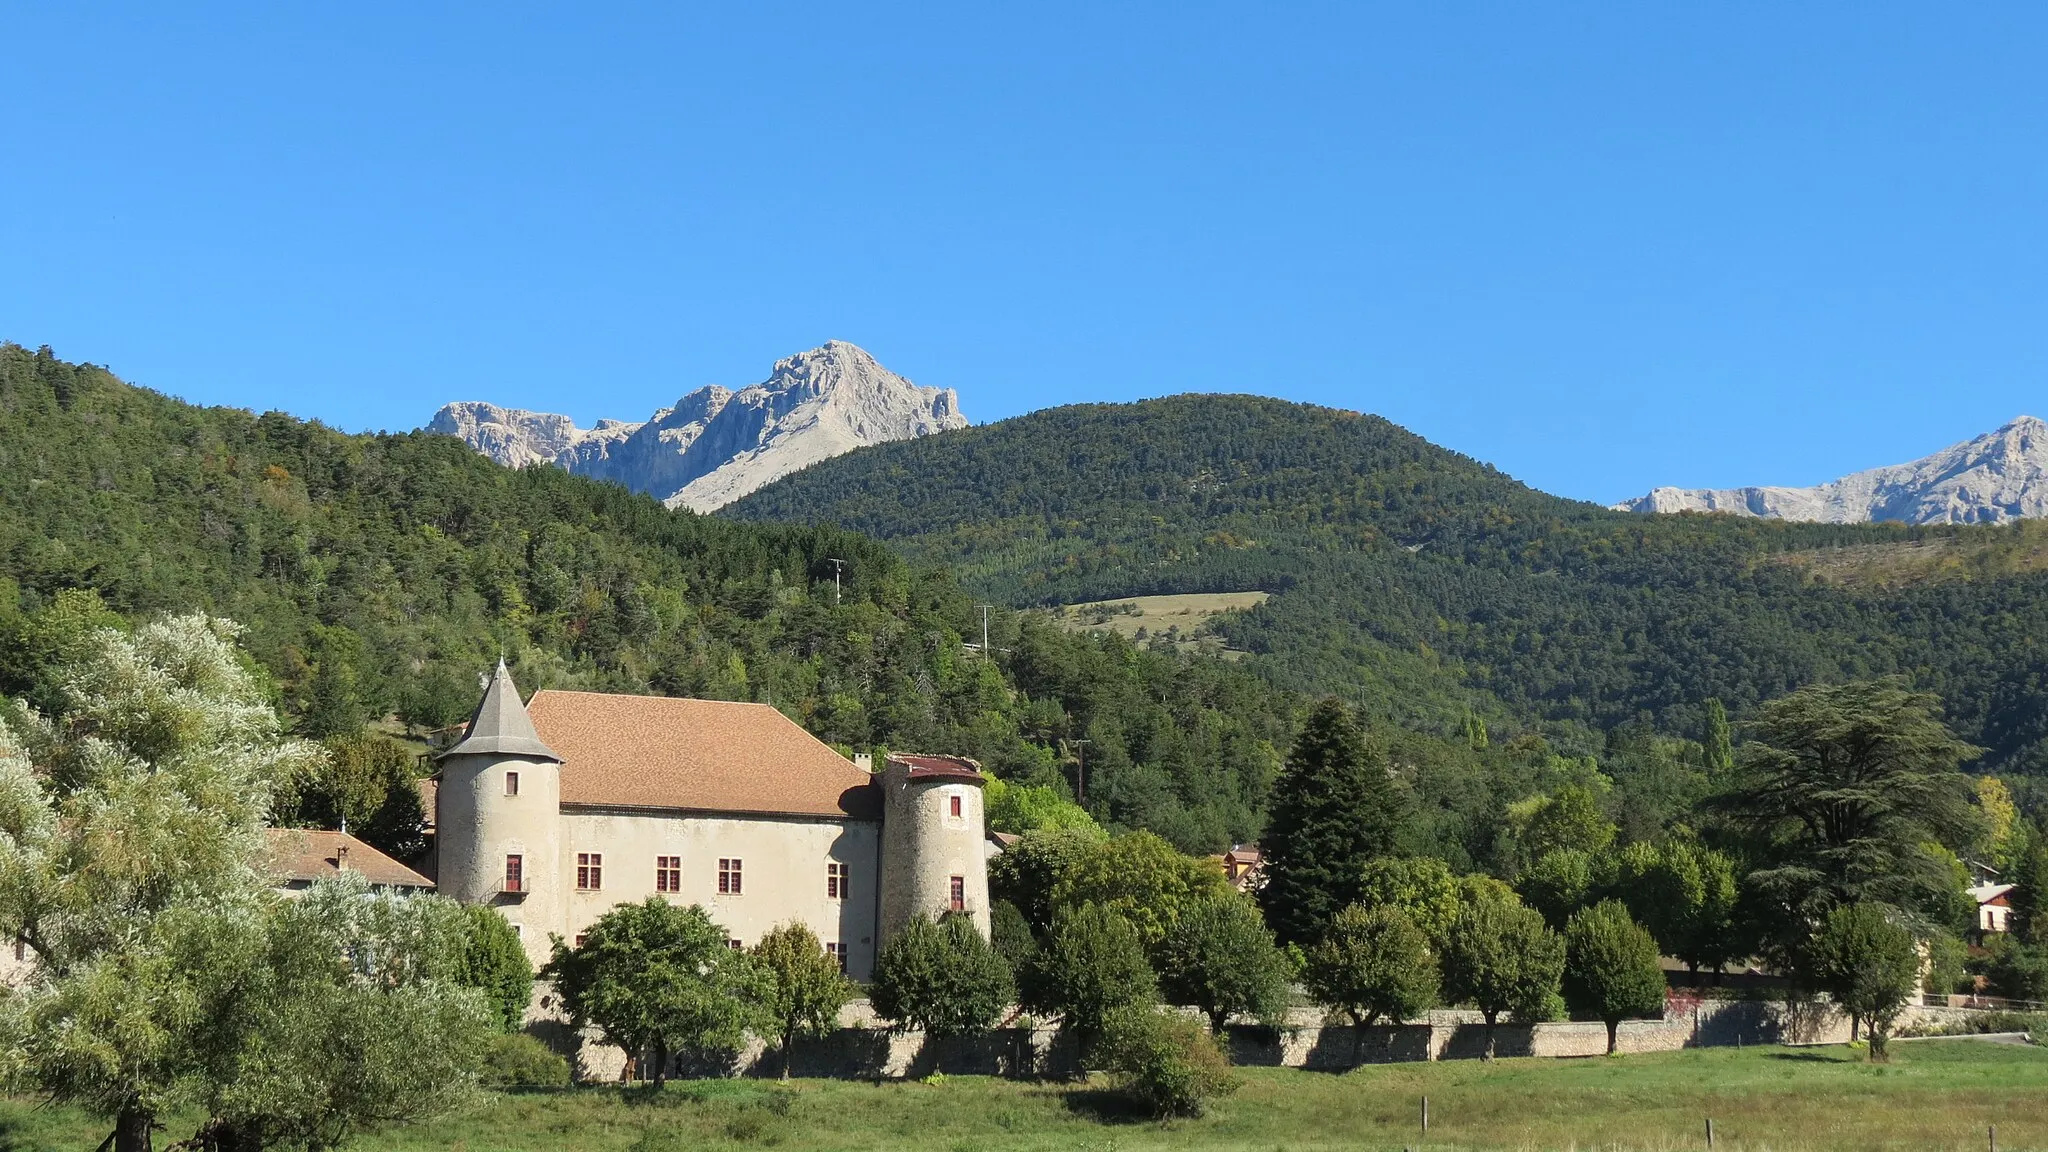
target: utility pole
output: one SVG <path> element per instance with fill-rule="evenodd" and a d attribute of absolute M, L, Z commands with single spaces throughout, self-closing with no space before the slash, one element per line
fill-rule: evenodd
<path fill-rule="evenodd" d="M 827 558 L 834 568 L 835 609 L 840 606 L 841 596 L 841 572 L 846 561 L 838 558 Z"/>
<path fill-rule="evenodd" d="M 1077 738 L 1070 741 L 1075 747 L 1077 759 L 1077 803 L 1085 808 L 1085 745 L 1092 742 L 1086 738 Z"/>
<path fill-rule="evenodd" d="M 975 605 L 981 611 L 982 639 L 980 654 L 983 662 L 988 661 L 990 648 L 989 622 L 992 605 L 988 604 Z"/>

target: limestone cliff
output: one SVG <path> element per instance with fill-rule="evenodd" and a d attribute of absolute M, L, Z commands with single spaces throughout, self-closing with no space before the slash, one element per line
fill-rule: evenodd
<path fill-rule="evenodd" d="M 514 467 L 543 462 L 654 494 L 670 505 L 709 512 L 791 472 L 856 448 L 967 426 L 954 390 L 919 386 L 889 371 L 857 345 L 834 341 L 777 362 L 768 379 L 735 392 L 715 384 L 696 390 L 641 424 L 602 419 L 593 429 L 581 429 L 565 416 L 508 409 L 476 401 L 447 404 L 431 420 L 428 431 L 459 437 L 493 460 Z"/>
<path fill-rule="evenodd" d="M 1755 517 L 1837 523 L 1896 521 L 1918 524 L 1953 523 L 1996 523 L 2048 515 L 2048 424 L 2024 415 L 1997 430 L 1913 462 L 1867 470 L 1815 487 L 1750 487 L 1734 489 L 1683 489 L 1666 487 L 1614 506 L 1618 510 L 1646 512 L 1715 511 Z"/>

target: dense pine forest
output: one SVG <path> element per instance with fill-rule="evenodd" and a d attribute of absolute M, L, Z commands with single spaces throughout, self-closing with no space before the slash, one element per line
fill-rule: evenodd
<path fill-rule="evenodd" d="M 1261 589 L 1275 593 L 1259 609 L 1222 618 L 1215 629 L 1276 684 L 1304 692 L 1340 691 L 1376 715 L 1430 735 L 1453 736 L 1477 722 L 1541 730 L 1553 741 L 1593 753 L 1651 732 L 1697 738 L 1715 699 L 1741 721 L 1762 702 L 1808 683 L 1898 673 L 1940 696 L 1957 731 L 1987 750 L 1981 767 L 2027 777 L 2048 772 L 2043 636 L 2048 634 L 2048 575 L 2037 573 L 2040 525 L 1993 528 L 1804 525 L 1716 516 L 1643 517 L 1549 496 L 1374 417 L 1250 396 L 1181 396 L 1130 404 L 1063 407 L 941 436 L 865 449 L 789 476 L 727 510 L 736 519 L 834 524 L 899 544 L 911 557 L 950 565 L 974 592 L 1020 605 L 1102 600 L 1141 594 Z"/>
<path fill-rule="evenodd" d="M 46 655 L 77 628 L 198 607 L 239 620 L 279 707 L 301 733 L 334 740 L 373 726 L 418 732 L 459 721 L 474 702 L 478 673 L 504 653 L 522 684 L 769 701 L 834 745 L 972 754 L 1022 789 L 1019 809 L 1077 797 L 1102 824 L 1153 830 L 1192 852 L 1258 835 L 1282 757 L 1314 698 L 1333 690 L 1360 702 L 1414 806 L 1399 832 L 1402 849 L 1512 875 L 1530 802 L 1571 787 L 1589 789 L 1631 842 L 1692 825 L 1720 761 L 1705 702 L 1719 696 L 1735 714 L 1807 681 L 1902 669 L 1941 691 L 1965 735 L 1994 749 L 1993 765 L 2024 773 L 2040 737 L 2030 642 L 2043 597 L 2009 547 L 1998 566 L 1935 579 L 1821 581 L 1795 559 L 1945 534 L 1634 518 L 1551 498 L 1370 418 L 1252 398 L 1199 398 L 1057 412 L 845 457 L 766 490 L 732 517 L 670 512 L 651 499 L 550 469 L 502 470 L 452 439 L 418 434 L 349 435 L 284 415 L 193 407 L 48 352 L 0 345 L 0 693 L 50 700 Z M 1061 628 L 1028 604 L 1158 591 L 1249 586 L 1276 591 L 1267 608 L 1226 620 L 1224 635 L 1251 656 L 1235 662 Z M 979 654 L 981 598 L 993 602 L 988 659 Z M 817 484 L 833 476 L 844 501 L 825 502 Z M 934 531 L 912 532 L 923 507 Z"/>
<path fill-rule="evenodd" d="M 49 703 L 55 688 L 37 679 L 68 630 L 198 608 L 238 620 L 282 710 L 309 736 L 344 737 L 375 721 L 424 730 L 462 721 L 476 700 L 478 675 L 505 654 L 521 684 L 768 701 L 840 747 L 940 750 L 976 756 L 1005 777 L 1059 791 L 1078 783 L 1074 739 L 1085 735 L 1089 798 L 1104 820 L 1157 829 L 1192 849 L 1253 835 L 1301 706 L 1292 696 L 1224 663 L 1142 651 L 1118 640 L 1069 635 L 1036 616 L 993 613 L 994 659 L 984 663 L 963 639 L 981 637 L 975 601 L 942 569 L 913 567 L 890 548 L 844 530 L 746 524 L 666 510 L 650 498 L 548 469 L 502 470 L 453 439 L 423 434 L 348 435 L 282 414 L 190 406 L 43 350 L 0 344 L 0 693 Z"/>

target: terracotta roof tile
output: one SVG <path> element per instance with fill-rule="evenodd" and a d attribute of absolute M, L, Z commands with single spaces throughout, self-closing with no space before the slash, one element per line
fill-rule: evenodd
<path fill-rule="evenodd" d="M 541 690 L 526 704 L 536 732 L 561 759 L 561 801 L 571 804 L 878 819 L 879 797 L 871 776 L 770 706 L 750 703 Z"/>
<path fill-rule="evenodd" d="M 271 873 L 281 881 L 311 882 L 337 874 L 344 862 L 349 870 L 359 872 L 374 885 L 432 889 L 435 885 L 430 880 L 354 836 L 331 830 L 274 828 L 266 830 L 268 863 Z"/>
<path fill-rule="evenodd" d="M 887 762 L 905 765 L 909 769 L 908 776 L 912 780 L 935 779 L 951 779 L 980 784 L 986 784 L 978 762 L 967 758 L 953 756 L 891 753 L 887 757 Z"/>

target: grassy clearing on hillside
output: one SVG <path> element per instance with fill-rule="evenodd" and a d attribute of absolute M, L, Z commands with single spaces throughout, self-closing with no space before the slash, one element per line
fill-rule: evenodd
<path fill-rule="evenodd" d="M 2048 1050 L 1968 1041 L 1903 1043 L 1890 1066 L 1870 1066 L 1845 1049 L 1709 1049 L 1608 1060 L 1507 1059 L 1366 1067 L 1342 1075 L 1275 1069 L 1245 1069 L 1243 1088 L 1199 1120 L 1163 1124 L 1128 1116 L 1100 1083 L 1082 1086 L 953 1076 L 939 1083 L 709 1081 L 672 1084 L 665 1092 L 602 1089 L 495 1097 L 439 1123 L 374 1136 L 358 1146 L 398 1151 L 527 1152 L 568 1148 L 598 1152 L 688 1152 L 697 1148 L 922 1149 L 973 1152 L 1052 1149 L 1197 1149 L 1308 1152 L 1320 1149 L 1690 1149 L 1703 1147 L 1704 1120 L 1715 1119 L 1718 1150 L 1808 1152 L 1985 1148 L 1987 1124 L 1997 1124 L 2000 1149 L 2048 1149 Z M 105 1134 L 102 1125 L 69 1111 L 0 1100 L 0 1151 L 90 1148 Z M 1417 1127 L 1420 1098 L 1430 1096 L 1431 1130 L 1425 1142 Z"/>
<path fill-rule="evenodd" d="M 1062 626 L 1075 631 L 1113 632 L 1130 640 L 1142 629 L 1150 637 L 1176 630 L 1181 646 L 1193 646 L 1195 639 L 1213 618 L 1224 613 L 1250 609 L 1264 602 L 1269 594 L 1263 591 L 1143 596 L 1062 606 L 1055 611 Z"/>
<path fill-rule="evenodd" d="M 2048 570 L 2048 524 L 2024 520 L 1996 531 L 1934 536 L 1919 540 L 1856 545 L 1789 552 L 1776 557 L 1778 562 L 1804 570 L 1820 583 L 1848 587 L 1891 589 L 1952 580 L 1980 580 Z"/>

